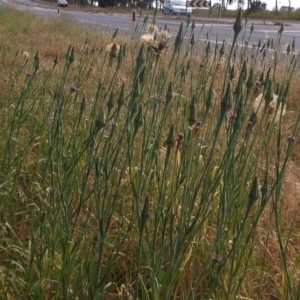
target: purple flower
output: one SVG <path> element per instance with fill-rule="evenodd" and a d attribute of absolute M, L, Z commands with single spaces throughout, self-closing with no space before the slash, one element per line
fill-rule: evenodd
<path fill-rule="evenodd" d="M 161 103 L 165 103 L 166 101 L 165 97 L 161 95 L 157 94 L 156 93 L 155 98 L 156 100 Z"/>
<path fill-rule="evenodd" d="M 200 68 L 204 68 L 205 66 L 206 65 L 202 62 L 199 63 Z"/>
<path fill-rule="evenodd" d="M 112 120 L 110 122 L 109 120 L 109 125 L 113 127 L 117 127 L 118 125 L 118 123 L 116 121 Z"/>
<path fill-rule="evenodd" d="M 33 72 L 28 71 L 27 70 L 26 75 L 29 77 L 33 76 Z"/>
<path fill-rule="evenodd" d="M 75 85 L 72 85 L 70 89 L 72 93 L 73 92 L 78 92 L 79 91 L 79 87 L 78 89 Z"/>
<path fill-rule="evenodd" d="M 226 117 L 229 119 L 233 119 L 237 118 L 237 114 L 233 111 L 232 110 L 227 112 L 226 113 Z"/>
<path fill-rule="evenodd" d="M 211 254 L 210 259 L 211 257 L 211 260 L 215 263 L 221 263 L 223 261 L 223 257 L 222 256 L 218 256 L 214 254 Z"/>
<path fill-rule="evenodd" d="M 258 45 L 256 44 L 252 44 L 253 49 L 254 48 L 258 47 Z"/>
<path fill-rule="evenodd" d="M 248 40 L 246 40 L 245 43 L 245 45 L 248 45 Z"/>

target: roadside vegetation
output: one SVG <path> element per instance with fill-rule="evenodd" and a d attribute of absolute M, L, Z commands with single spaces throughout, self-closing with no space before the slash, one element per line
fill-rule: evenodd
<path fill-rule="evenodd" d="M 0 293 L 2 299 L 300 299 L 300 252 L 299 175 L 300 159 L 299 134 L 300 124 L 299 103 L 300 83 L 298 66 L 299 62 L 294 39 L 281 50 L 280 37 L 285 27 L 279 25 L 277 40 L 254 41 L 242 31 L 248 25 L 239 13 L 232 30 L 233 46 L 217 36 L 218 43 L 211 43 L 208 31 L 206 42 L 199 42 L 193 21 L 185 21 L 176 33 L 157 27 L 151 18 L 143 17 L 138 20 L 143 29 L 132 36 L 79 26 L 63 14 L 56 20 L 43 20 L 33 15 L 1 7 L 0 14 L 0 220 Z M 235 46 L 236 36 L 243 36 L 243 45 Z"/>

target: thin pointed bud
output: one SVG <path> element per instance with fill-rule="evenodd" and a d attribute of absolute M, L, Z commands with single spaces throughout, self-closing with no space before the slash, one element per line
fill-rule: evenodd
<path fill-rule="evenodd" d="M 105 126 L 105 117 L 103 109 L 102 108 L 97 119 L 95 123 L 95 134 L 101 129 Z"/>
<path fill-rule="evenodd" d="M 81 116 L 83 114 L 84 110 L 85 110 L 87 105 L 86 104 L 86 98 L 85 93 L 83 97 L 83 98 L 80 104 L 80 112 L 79 112 Z"/>
<path fill-rule="evenodd" d="M 35 73 L 39 68 L 39 54 L 37 50 L 35 57 L 34 58 L 34 67 Z"/>
<path fill-rule="evenodd" d="M 195 27 L 196 27 L 195 23 L 195 19 L 193 19 L 191 27 L 194 32 Z"/>
<path fill-rule="evenodd" d="M 239 98 L 241 95 L 243 91 L 243 80 L 242 76 L 239 76 L 238 82 L 235 90 L 237 98 Z"/>
<path fill-rule="evenodd" d="M 232 106 L 232 93 L 231 82 L 228 82 L 227 88 L 224 97 L 222 98 L 221 105 L 221 114 L 224 115 Z"/>
<path fill-rule="evenodd" d="M 296 52 L 295 51 L 295 36 L 293 39 L 291 50 L 292 48 L 292 53 Z"/>
<path fill-rule="evenodd" d="M 269 189 L 268 184 L 268 171 L 265 172 L 264 182 L 261 188 L 261 190 L 262 200 L 263 204 L 267 202 L 266 201 Z"/>
<path fill-rule="evenodd" d="M 254 77 L 254 75 L 253 68 L 251 68 L 248 79 L 246 83 L 247 88 L 248 90 L 252 89 L 252 86 L 253 88 L 255 82 Z"/>
<path fill-rule="evenodd" d="M 113 36 L 112 37 L 113 40 L 115 38 L 117 34 L 119 29 L 117 28 L 114 32 Z"/>
<path fill-rule="evenodd" d="M 59 55 L 57 52 L 57 56 L 56 54 L 54 61 L 54 66 L 56 66 L 59 62 Z"/>
<path fill-rule="evenodd" d="M 167 105 L 169 103 L 171 99 L 173 94 L 172 87 L 172 82 L 170 82 L 168 88 L 166 96 L 166 101 Z"/>
<path fill-rule="evenodd" d="M 120 67 L 121 63 L 122 63 L 126 56 L 126 44 L 123 45 L 122 46 L 121 44 L 119 53 L 118 58 L 118 67 Z"/>
<path fill-rule="evenodd" d="M 225 50 L 225 41 L 224 39 L 220 50 L 220 58 L 224 55 L 225 51 L 224 48 Z"/>
<path fill-rule="evenodd" d="M 249 194 L 249 199 L 247 208 L 247 212 L 249 212 L 252 207 L 257 200 L 258 200 L 259 196 L 259 192 L 258 179 L 256 175 L 253 181 L 251 190 Z"/>
<path fill-rule="evenodd" d="M 147 195 L 145 199 L 145 201 L 141 214 L 141 234 L 142 232 L 145 227 L 148 220 L 150 216 L 150 205 L 149 196 Z"/>
<path fill-rule="evenodd" d="M 109 101 L 107 103 L 108 112 L 109 112 L 113 109 L 114 105 L 114 97 L 112 92 L 111 91 Z"/>
<path fill-rule="evenodd" d="M 286 85 L 284 91 L 283 89 L 281 90 L 277 99 L 277 106 L 278 108 L 281 103 L 283 107 L 284 106 L 285 106 L 287 99 L 288 92 L 289 88 L 289 84 Z"/>
<path fill-rule="evenodd" d="M 235 76 L 235 69 L 233 64 L 230 69 L 230 80 L 232 80 Z"/>
<path fill-rule="evenodd" d="M 183 39 L 183 24 L 182 21 L 177 35 L 175 41 L 174 49 L 174 53 L 177 53 L 179 50 L 181 46 Z"/>
<path fill-rule="evenodd" d="M 71 52 L 69 56 L 68 63 L 71 64 L 75 61 L 75 59 L 74 46 L 73 46 L 71 50 Z"/>
<path fill-rule="evenodd" d="M 246 80 L 247 76 L 247 64 L 245 60 L 244 60 L 242 69 L 241 76 L 242 76 L 244 81 Z"/>
<path fill-rule="evenodd" d="M 239 8 L 237 17 L 233 26 L 234 34 L 234 40 L 236 40 L 236 39 L 241 31 L 242 31 L 243 27 L 242 22 L 242 10 L 243 9 Z"/>
<path fill-rule="evenodd" d="M 258 46 L 256 47 L 260 48 L 261 46 L 261 39 L 259 39 Z"/>
<path fill-rule="evenodd" d="M 206 50 L 206 57 L 208 57 L 210 52 L 210 40 L 208 40 Z"/>
<path fill-rule="evenodd" d="M 290 54 L 291 50 L 291 48 L 290 44 L 287 44 L 286 49 L 287 54 Z"/>
<path fill-rule="evenodd" d="M 143 124 L 143 115 L 142 106 L 140 106 L 137 114 L 134 120 L 134 133 L 136 134 L 138 130 Z"/>
<path fill-rule="evenodd" d="M 141 85 L 142 84 L 145 82 L 146 78 L 146 67 L 145 65 L 139 74 L 138 78 Z"/>
<path fill-rule="evenodd" d="M 268 107 L 270 103 L 273 99 L 272 84 L 271 80 L 269 80 L 267 87 L 266 93 L 265 94 L 265 98 L 264 96 L 266 104 L 265 107 Z"/>
<path fill-rule="evenodd" d="M 119 109 L 124 105 L 125 101 L 124 86 L 124 85 L 123 83 L 121 90 L 117 103 L 118 105 L 118 109 Z"/>
<path fill-rule="evenodd" d="M 182 71 L 181 69 L 180 76 L 182 82 L 185 78 L 186 73 L 185 66 L 182 66 Z"/>
<path fill-rule="evenodd" d="M 175 144 L 174 131 L 174 124 L 172 124 L 167 138 L 166 142 L 165 142 L 168 149 L 172 148 Z"/>
<path fill-rule="evenodd" d="M 136 62 L 136 67 L 139 69 L 145 62 L 144 47 L 144 43 L 142 43 L 137 57 Z"/>
<path fill-rule="evenodd" d="M 194 32 L 192 32 L 192 34 L 191 38 L 190 43 L 192 47 L 195 45 L 195 39 Z"/>
<path fill-rule="evenodd" d="M 235 61 L 237 54 L 236 54 L 238 47 L 235 47 L 233 53 L 233 58 Z"/>
<path fill-rule="evenodd" d="M 278 29 L 279 34 L 281 34 L 284 30 L 284 26 L 282 21 L 279 31 Z"/>
<path fill-rule="evenodd" d="M 209 90 L 208 96 L 206 100 L 206 113 L 208 113 L 208 112 L 212 106 L 213 104 L 213 92 L 212 83 L 211 86 Z"/>
<path fill-rule="evenodd" d="M 254 28 L 254 24 L 252 23 L 250 30 L 251 34 L 253 32 Z"/>
<path fill-rule="evenodd" d="M 264 84 L 267 85 L 269 82 L 270 78 L 270 74 L 271 68 L 269 68 L 267 72 L 267 74 L 265 78 Z"/>
<path fill-rule="evenodd" d="M 196 99 L 195 95 L 193 95 L 192 100 L 189 106 L 189 119 L 188 117 L 189 125 L 192 126 L 196 121 Z"/>

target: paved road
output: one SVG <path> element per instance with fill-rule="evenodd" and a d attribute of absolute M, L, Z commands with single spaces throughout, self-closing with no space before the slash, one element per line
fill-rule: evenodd
<path fill-rule="evenodd" d="M 113 30 L 117 28 L 124 31 L 130 32 L 132 26 L 131 15 L 121 14 L 117 13 L 113 14 L 82 12 L 72 10 L 72 7 L 61 9 L 58 15 L 57 6 L 29 0 L 0 0 L 0 5 L 10 5 L 19 10 L 28 10 L 42 16 L 54 18 L 59 17 L 63 14 L 67 14 L 73 17 L 76 21 L 88 26 L 93 26 L 100 27 L 104 30 Z M 218 25 L 217 19 L 203 18 L 196 18 L 196 38 L 202 40 L 206 40 L 208 33 L 210 41 L 215 42 L 217 37 L 219 42 L 225 40 L 229 43 L 232 41 L 233 35 L 232 25 L 234 21 L 233 19 L 222 19 Z M 272 22 L 268 21 L 264 24 L 260 21 L 255 20 L 254 30 L 250 40 L 250 26 L 252 21 L 248 21 L 244 36 L 241 32 L 238 43 L 242 45 L 242 39 L 246 40 L 250 46 L 257 44 L 260 38 L 262 43 L 267 41 L 269 37 L 275 41 L 277 38 L 279 25 L 275 26 Z M 300 22 L 289 22 L 285 27 L 281 39 L 281 45 L 285 45 L 292 42 L 294 36 L 296 39 L 296 51 L 300 46 Z M 175 17 L 162 17 L 156 19 L 156 26 L 163 28 L 166 24 L 172 34 L 176 35 L 181 22 L 186 22 L 187 19 Z M 149 16 L 149 23 L 152 21 Z M 186 37 L 188 39 L 189 30 Z"/>

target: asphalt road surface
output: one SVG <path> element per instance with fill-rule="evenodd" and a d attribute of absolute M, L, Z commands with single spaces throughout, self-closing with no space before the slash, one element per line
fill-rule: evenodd
<path fill-rule="evenodd" d="M 77 21 L 87 26 L 91 26 L 103 30 L 114 30 L 117 28 L 122 31 L 131 33 L 132 27 L 132 14 L 121 14 L 117 13 L 111 14 L 73 11 L 71 6 L 68 8 L 60 8 L 59 14 L 55 5 L 48 4 L 29 0 L 0 0 L 0 10 L 2 5 L 9 5 L 19 10 L 26 10 L 44 17 L 57 18 L 61 17 L 63 14 L 67 14 Z M 216 19 L 204 18 L 196 18 L 195 37 L 199 40 L 206 40 L 208 35 L 211 42 L 216 42 L 216 38 L 221 43 L 224 39 L 229 45 L 233 38 L 233 25 L 234 19 L 221 19 L 219 24 Z M 269 39 L 276 41 L 278 35 L 279 25 L 275 25 L 269 20 L 265 22 L 256 20 L 249 20 L 247 25 L 244 30 L 239 36 L 238 43 L 242 44 L 244 39 L 250 47 L 256 44 L 261 40 L 262 44 Z M 294 36 L 296 43 L 296 52 L 298 52 L 300 37 L 300 22 L 286 22 L 281 38 L 282 50 L 287 43 L 292 43 Z M 167 26 L 171 34 L 175 36 L 182 21 L 186 23 L 186 17 L 160 17 L 156 19 L 156 26 L 163 28 Z M 251 23 L 254 22 L 254 30 L 249 40 Z M 140 27 L 143 22 L 138 20 L 138 12 L 135 25 Z M 149 15 L 149 25 L 152 19 Z M 188 31 L 186 38 L 188 38 L 190 31 Z"/>

